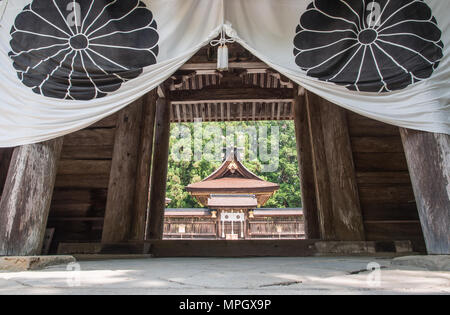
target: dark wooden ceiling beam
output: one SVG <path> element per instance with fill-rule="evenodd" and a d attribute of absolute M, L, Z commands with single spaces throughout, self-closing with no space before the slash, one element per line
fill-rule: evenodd
<path fill-rule="evenodd" d="M 268 65 L 262 62 L 255 61 L 252 61 L 248 62 L 229 62 L 229 68 L 240 69 L 269 69 Z M 187 63 L 182 66 L 181 66 L 179 70 L 213 70 L 217 69 L 217 62 L 215 61 L 213 62 L 207 62 L 191 63 Z"/>
<path fill-rule="evenodd" d="M 171 91 L 170 99 L 173 104 L 209 103 L 234 102 L 238 103 L 241 102 L 259 102 L 263 103 L 272 102 L 293 102 L 293 89 L 275 89 L 253 88 L 234 88 L 232 89 L 209 89 L 185 91 L 186 90 Z"/>

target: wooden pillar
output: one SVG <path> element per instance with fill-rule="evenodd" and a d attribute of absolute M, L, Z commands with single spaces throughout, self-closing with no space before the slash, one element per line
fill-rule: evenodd
<path fill-rule="evenodd" d="M 450 254 L 450 145 L 450 137 L 449 135 L 426 132 L 400 128 L 400 132 L 406 157 L 417 206 L 428 253 L 431 254 L 442 254 L 446 255 Z"/>
<path fill-rule="evenodd" d="M 333 205 L 333 223 L 335 232 L 338 240 L 349 241 L 354 241 L 365 240 L 364 228 L 354 164 L 352 151 L 345 109 L 338 106 L 321 98 L 319 103 L 320 107 L 322 122 L 322 129 L 324 137 L 325 149 L 330 179 L 330 186 Z"/>
<path fill-rule="evenodd" d="M 14 148 L 0 148 L 0 197 L 2 194 L 4 186 L 7 176 L 10 163 L 12 155 Z"/>
<path fill-rule="evenodd" d="M 322 126 L 320 108 L 316 102 L 319 98 L 313 94 L 306 92 L 306 103 L 310 140 L 312 152 L 312 161 L 314 177 L 314 186 L 316 198 L 320 235 L 320 239 L 325 240 L 336 240 L 333 223 L 332 202 L 330 191 L 330 184 L 327 161 L 326 159 L 324 139 L 321 126 Z"/>
<path fill-rule="evenodd" d="M 332 235 L 336 240 L 351 241 L 365 240 L 364 228 L 356 180 L 355 170 L 345 110 L 330 102 L 318 96 L 308 92 L 307 96 L 308 112 L 310 116 L 310 128 L 312 143 L 317 147 L 313 149 L 315 162 L 316 186 L 319 192 L 317 196 L 321 220 L 321 224 L 324 228 L 324 239 L 332 239 L 327 235 Z"/>
<path fill-rule="evenodd" d="M 139 151 L 137 170 L 136 187 L 135 192 L 134 203 L 132 211 L 132 218 L 130 236 L 130 240 L 144 240 L 149 197 L 149 190 L 152 158 L 155 123 L 155 117 L 157 94 L 155 89 L 144 98 L 144 102 L 142 110 L 142 116 Z"/>
<path fill-rule="evenodd" d="M 296 95 L 294 105 L 294 120 L 296 136 L 297 150 L 297 156 L 299 168 L 300 183 L 301 187 L 302 206 L 305 223 L 305 234 L 307 239 L 319 239 L 320 235 L 317 206 L 314 177 L 314 171 L 312 153 L 312 149 L 307 116 L 307 110 L 305 102 L 304 90 L 302 95 Z"/>
<path fill-rule="evenodd" d="M 40 255 L 42 247 L 57 170 L 57 166 L 62 148 L 63 138 L 59 138 L 45 142 L 18 147 L 14 149 L 0 205 L 0 255 L 17 256 Z"/>
<path fill-rule="evenodd" d="M 148 239 L 162 239 L 163 234 L 164 220 L 165 202 L 167 179 L 170 132 L 170 103 L 164 98 L 158 98 L 156 105 L 155 140 L 155 150 L 153 160 L 152 175 L 151 179 L 149 215 L 147 220 L 146 237 Z"/>
<path fill-rule="evenodd" d="M 136 186 L 136 181 L 137 163 L 139 154 L 138 150 L 140 142 L 140 134 L 143 98 L 140 98 L 120 111 L 118 116 L 109 182 L 107 196 L 106 208 L 102 236 L 102 243 L 114 243 L 126 241 L 129 236 L 132 217 L 132 209 L 134 202 L 134 193 Z"/>

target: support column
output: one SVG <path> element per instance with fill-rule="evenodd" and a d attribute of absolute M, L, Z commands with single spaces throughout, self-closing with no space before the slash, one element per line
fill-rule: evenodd
<path fill-rule="evenodd" d="M 17 256 L 40 255 L 42 247 L 57 170 L 57 166 L 62 148 L 63 137 L 41 143 L 22 146 L 14 149 L 0 205 L 0 255 Z"/>
<path fill-rule="evenodd" d="M 314 171 L 312 155 L 312 149 L 307 116 L 307 110 L 305 102 L 304 89 L 302 95 L 295 95 L 294 110 L 294 120 L 296 136 L 297 150 L 297 157 L 299 168 L 302 202 L 302 207 L 305 224 L 305 234 L 307 239 L 319 239 L 320 235 L 317 206 L 314 177 Z"/>
<path fill-rule="evenodd" d="M 109 181 L 105 214 L 102 236 L 102 243 L 115 243 L 127 241 L 129 235 L 132 217 L 132 209 L 134 201 L 134 193 L 136 186 L 136 176 L 141 123 L 143 98 L 141 98 L 121 110 L 118 117 L 114 145 L 112 161 Z"/>
<path fill-rule="evenodd" d="M 308 119 L 309 133 L 312 150 L 312 161 L 314 177 L 314 186 L 317 205 L 318 216 L 320 235 L 320 239 L 325 240 L 336 240 L 333 223 L 332 202 L 330 191 L 330 184 L 327 161 L 326 158 L 324 144 L 324 139 L 321 126 L 322 126 L 320 108 L 316 102 L 318 101 L 318 97 L 310 92 L 306 92 L 306 106 Z"/>
<path fill-rule="evenodd" d="M 344 241 L 361 241 L 365 239 L 364 227 L 353 158 L 346 113 L 344 109 L 322 98 L 319 100 L 322 122 L 322 130 L 324 137 L 325 151 L 327 160 L 333 206 L 333 224 L 337 239 Z"/>
<path fill-rule="evenodd" d="M 322 238 L 346 241 L 360 241 L 365 239 L 364 228 L 356 180 L 355 170 L 345 110 L 312 93 L 307 92 L 307 102 L 313 151 L 315 175 L 316 179 L 316 188 L 320 222 L 322 229 Z"/>
<path fill-rule="evenodd" d="M 155 150 L 153 160 L 152 175 L 151 179 L 149 215 L 147 220 L 146 237 L 148 239 L 162 239 L 163 234 L 165 202 L 167 180 L 170 133 L 170 103 L 164 98 L 158 98 L 156 105 L 155 140 Z"/>
<path fill-rule="evenodd" d="M 130 240 L 144 240 L 149 197 L 150 179 L 152 159 L 155 123 L 156 101 L 158 97 L 155 89 L 144 98 L 144 102 L 142 110 L 142 116 L 139 151 L 138 163 L 134 204 L 132 211 L 132 218 L 130 236 Z"/>
<path fill-rule="evenodd" d="M 428 253 L 431 254 L 441 254 L 446 255 L 450 254 L 450 235 L 449 231 L 450 225 L 450 135 L 425 132 L 402 128 L 400 128 L 400 132 L 407 161 L 419 215 Z"/>

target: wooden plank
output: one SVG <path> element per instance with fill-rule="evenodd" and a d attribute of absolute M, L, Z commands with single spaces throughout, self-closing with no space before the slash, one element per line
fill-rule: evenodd
<path fill-rule="evenodd" d="M 67 145 L 63 147 L 61 155 L 61 159 L 69 159 L 80 160 L 84 159 L 89 160 L 99 160 L 112 159 L 113 145 L 105 145 L 99 144 L 101 145 Z"/>
<path fill-rule="evenodd" d="M 49 218 L 68 217 L 104 217 L 106 199 L 104 204 L 97 205 L 94 203 L 69 203 L 69 202 L 61 204 L 56 204 L 52 203 L 50 210 Z"/>
<path fill-rule="evenodd" d="M 109 174 L 111 167 L 111 160 L 61 160 L 58 167 L 58 175 L 85 174 Z"/>
<path fill-rule="evenodd" d="M 419 220 L 417 209 L 415 202 L 411 203 L 379 203 L 369 202 L 367 203 L 362 203 L 363 217 L 365 221 L 372 221 L 395 220 Z"/>
<path fill-rule="evenodd" d="M 356 172 L 357 183 L 359 187 L 370 185 L 399 184 L 407 185 L 411 183 L 410 180 L 409 173 L 406 171 L 401 171 L 399 172 Z"/>
<path fill-rule="evenodd" d="M 333 223 L 332 200 L 330 190 L 330 182 L 324 144 L 324 138 L 321 126 L 322 124 L 320 109 L 316 102 L 320 101 L 318 96 L 306 91 L 306 103 L 308 118 L 310 140 L 312 147 L 312 155 L 315 184 L 315 193 L 316 197 L 319 223 L 320 233 L 320 239 L 325 240 L 331 240 L 336 239 Z"/>
<path fill-rule="evenodd" d="M 151 92 L 145 97 L 142 112 L 142 117 L 138 155 L 138 161 L 136 177 L 136 182 L 134 200 L 134 204 L 132 208 L 132 216 L 129 239 L 133 240 L 144 240 L 145 234 L 145 227 L 148 207 L 150 183 L 150 178 L 153 150 L 154 133 L 155 125 L 156 105 L 157 95 L 156 91 Z"/>
<path fill-rule="evenodd" d="M 62 188 L 107 188 L 109 181 L 109 174 L 71 174 L 67 175 L 57 175 L 55 183 L 55 187 Z"/>
<path fill-rule="evenodd" d="M 355 167 L 357 171 L 378 171 L 382 172 L 391 171 L 407 171 L 407 167 L 406 158 L 403 152 L 399 153 L 386 153 L 376 152 L 368 153 L 354 152 L 353 155 L 354 159 Z"/>
<path fill-rule="evenodd" d="M 446 255 L 450 254 L 450 235 L 449 231 L 450 223 L 450 137 L 449 135 L 417 131 L 401 128 L 400 131 L 409 169 L 416 202 L 427 248 L 428 254 L 441 254 Z"/>
<path fill-rule="evenodd" d="M 312 153 L 312 146 L 309 132 L 310 128 L 308 123 L 307 110 L 304 97 L 297 96 L 294 105 L 294 120 L 296 136 L 297 152 L 297 158 L 299 166 L 299 172 L 301 188 L 302 204 L 303 213 L 305 221 L 305 234 L 307 239 L 320 239 L 320 234 L 318 216 L 317 203 L 315 193 L 315 189 Z"/>
<path fill-rule="evenodd" d="M 165 202 L 167 179 L 169 149 L 170 127 L 170 107 L 167 100 L 161 98 L 157 100 L 156 108 L 155 135 L 155 139 L 154 146 L 159 149 L 154 152 L 152 174 L 151 181 L 149 215 L 146 228 L 146 238 L 157 239 L 162 239 L 163 233 L 164 218 Z"/>
<path fill-rule="evenodd" d="M 362 241 L 365 237 L 359 198 L 352 152 L 345 110 L 330 102 L 322 98 L 316 104 L 320 109 L 322 121 L 322 130 L 324 137 L 324 146 L 328 168 L 333 208 L 333 223 L 337 239 L 343 241 Z"/>
<path fill-rule="evenodd" d="M 402 145 L 401 138 L 397 136 L 387 137 L 351 137 L 352 148 L 354 152 L 377 153 L 383 152 L 386 153 L 404 153 Z"/>
<path fill-rule="evenodd" d="M 367 235 L 367 240 L 414 240 L 421 239 L 422 237 L 420 222 L 418 220 L 414 222 L 396 222 L 392 223 L 386 222 L 381 222 L 365 223 L 365 227 Z"/>
<path fill-rule="evenodd" d="M 350 111 L 348 111 L 347 114 L 348 119 L 349 133 L 351 137 L 368 137 L 391 136 L 399 136 L 399 132 L 398 127 L 374 120 L 357 114 Z"/>
<path fill-rule="evenodd" d="M 7 177 L 11 159 L 14 149 L 15 148 L 0 148 L 0 197 L 1 197 L 6 179 Z"/>
<path fill-rule="evenodd" d="M 131 214 L 134 198 L 139 143 L 142 114 L 143 97 L 136 101 L 126 107 L 119 113 L 115 137 L 111 169 L 109 180 L 104 225 L 102 236 L 102 242 L 119 242 L 124 241 L 128 238 L 131 221 Z"/>
<path fill-rule="evenodd" d="M 103 188 L 101 189 L 87 188 L 83 189 L 75 188 L 55 188 L 52 200 L 52 205 L 58 204 L 79 203 L 101 203 L 106 202 L 107 190 Z"/>
<path fill-rule="evenodd" d="M 118 115 L 119 114 L 115 113 L 95 123 L 88 127 L 91 129 L 96 128 L 115 128 L 116 126 Z"/>
<path fill-rule="evenodd" d="M 411 252 L 411 242 L 405 241 L 385 240 L 387 241 L 328 242 L 313 240 L 243 240 L 239 241 L 213 240 L 151 240 L 144 242 L 134 242 L 110 244 L 90 243 L 59 243 L 58 254 L 71 254 L 84 259 L 113 259 L 119 255 L 126 255 L 130 258 L 135 257 L 144 258 L 150 252 L 153 257 L 276 257 L 304 257 L 322 255 L 334 256 L 351 255 L 378 255 L 385 253 L 404 255 Z M 410 250 L 405 252 L 405 248 Z"/>
<path fill-rule="evenodd" d="M 114 145 L 114 138 L 115 130 L 112 128 L 101 128 L 99 129 L 85 129 L 69 134 L 64 137 L 64 146 L 77 146 L 84 145 L 84 146 L 88 145 L 95 146 L 100 144 L 105 146 L 106 145 Z"/>
<path fill-rule="evenodd" d="M 215 62 L 211 62 L 193 63 L 189 62 L 182 65 L 179 70 L 216 70 L 217 68 L 217 63 Z M 229 67 L 231 68 L 244 69 L 268 69 L 269 67 L 268 65 L 262 62 L 229 62 Z"/>
<path fill-rule="evenodd" d="M 403 203 L 414 202 L 414 194 L 411 185 L 378 185 L 376 186 L 359 186 L 359 193 L 361 202 L 370 203 L 392 203 L 396 202 L 399 203 Z"/>
<path fill-rule="evenodd" d="M 314 245 L 316 241 L 312 240 L 252 240 L 230 241 L 200 240 L 190 241 L 178 240 L 174 241 L 166 240 L 159 241 L 155 240 L 151 242 L 151 253 L 156 257 L 178 257 L 182 256 L 195 257 L 266 257 L 270 256 L 281 257 L 291 257 L 300 256 L 305 257 L 314 255 L 316 251 Z"/>
<path fill-rule="evenodd" d="M 59 158 L 63 142 L 63 137 L 45 142 L 18 147 L 14 150 L 0 205 L 0 255 L 12 256 L 39 255 L 41 252 L 54 185 Z"/>
<path fill-rule="evenodd" d="M 233 102 L 258 102 L 287 101 L 285 102 L 292 101 L 293 89 L 277 89 L 255 88 L 230 88 L 214 89 L 193 90 L 176 90 L 171 92 L 171 101 L 176 104 L 197 103 L 205 102 L 206 103 L 220 103 L 224 101 Z"/>

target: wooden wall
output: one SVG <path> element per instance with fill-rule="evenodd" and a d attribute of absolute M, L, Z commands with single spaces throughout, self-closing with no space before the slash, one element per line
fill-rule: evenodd
<path fill-rule="evenodd" d="M 55 228 L 51 250 L 55 252 L 59 241 L 70 242 L 99 242 L 101 239 L 107 192 L 112 155 L 117 115 L 113 115 L 85 129 L 65 136 L 55 186 L 49 217 L 48 228 Z"/>
<path fill-rule="evenodd" d="M 360 116 L 347 111 L 347 116 L 364 224 L 366 240 L 412 240 L 416 251 L 426 251 L 404 153 L 398 128 Z M 55 227 L 55 232 L 52 245 L 52 252 L 56 251 L 58 242 L 100 242 L 101 238 L 115 130 L 117 115 L 113 115 L 86 129 L 76 132 L 65 137 L 49 218 L 48 227 Z"/>
<path fill-rule="evenodd" d="M 397 127 L 373 120 L 348 111 L 347 116 L 355 167 L 364 224 L 366 240 L 412 240 L 416 251 L 425 251 L 425 246 L 407 165 L 399 131 Z"/>

